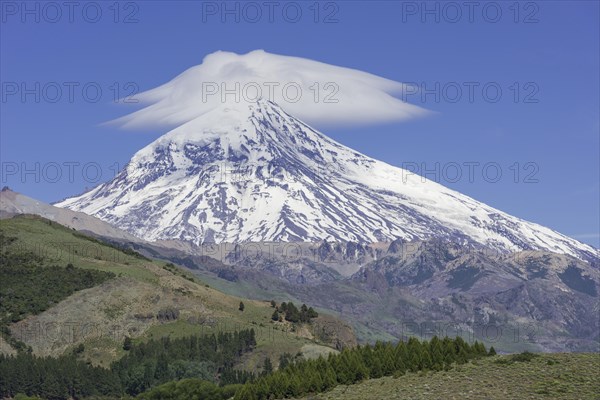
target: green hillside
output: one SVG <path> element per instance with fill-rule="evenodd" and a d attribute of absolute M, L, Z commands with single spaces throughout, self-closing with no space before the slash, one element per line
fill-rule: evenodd
<path fill-rule="evenodd" d="M 340 321 L 322 314 L 309 323 L 274 321 L 271 299 L 261 301 L 244 299 L 224 294 L 175 265 L 158 260 L 151 260 L 131 250 L 118 248 L 40 217 L 26 215 L 0 220 L 1 255 L 0 322 L 3 328 L 0 353 L 13 356 L 18 350 L 39 357 L 74 357 L 76 361 L 107 368 L 128 353 L 124 348 L 124 340 L 128 337 L 134 347 L 163 337 L 176 338 L 195 337 L 199 340 L 210 340 L 211 335 L 233 334 L 250 329 L 255 333 L 255 344 L 229 361 L 233 368 L 254 373 L 260 372 L 266 358 L 276 363 L 282 353 L 303 354 L 306 358 L 337 351 L 333 347 L 340 344 L 323 334 L 323 327 L 333 326 L 344 331 L 349 345 L 354 343 L 352 331 Z M 52 359 L 39 361 L 42 369 L 47 365 L 54 365 Z M 220 375 L 215 372 L 210 378 L 217 381 Z"/>
<path fill-rule="evenodd" d="M 19 216 L 0 221 L 0 325 L 2 332 L 0 345 L 0 388 L 4 393 L 23 393 L 13 388 L 29 388 L 30 394 L 45 393 L 46 399 L 87 398 L 103 393 L 117 399 L 125 394 L 151 399 L 185 398 L 190 392 L 203 398 L 268 398 L 277 393 L 289 397 L 312 392 L 306 399 L 496 399 L 599 398 L 600 386 L 594 374 L 600 367 L 600 356 L 596 354 L 550 354 L 483 357 L 486 350 L 457 340 L 455 348 L 446 340 L 444 345 L 423 343 L 422 349 L 412 340 L 405 351 L 403 345 L 377 344 L 372 350 L 366 347 L 340 353 L 338 349 L 356 344 L 352 331 L 344 322 L 303 307 L 280 303 L 281 299 L 250 300 L 222 293 L 184 269 L 167 262 L 147 258 L 131 250 L 113 246 L 40 217 Z M 48 378 L 31 380 L 32 375 Z"/>
<path fill-rule="evenodd" d="M 338 386 L 329 392 L 304 398 L 304 399 L 357 400 L 421 399 L 426 400 L 442 399 L 446 400 L 481 399 L 570 399 L 600 399 L 600 381 L 597 374 L 600 369 L 600 354 L 560 354 L 540 354 L 529 361 L 511 362 L 512 356 L 496 356 L 473 361 L 467 364 L 457 366 L 449 371 L 410 373 L 397 377 L 386 377 L 369 380 L 354 385 Z"/>

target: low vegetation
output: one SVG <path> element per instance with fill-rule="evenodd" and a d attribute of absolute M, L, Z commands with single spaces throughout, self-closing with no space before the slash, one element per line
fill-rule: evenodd
<path fill-rule="evenodd" d="M 98 285 L 111 278 L 115 277 L 114 273 L 92 270 L 86 270 L 76 267 L 70 263 L 63 267 L 55 265 L 48 265 L 44 259 L 29 251 L 20 250 L 11 246 L 17 239 L 0 231 L 0 282 L 0 329 L 4 340 L 18 350 L 26 350 L 26 345 L 11 336 L 8 325 L 22 320 L 30 315 L 36 315 L 44 311 L 77 291 Z"/>
<path fill-rule="evenodd" d="M 177 380 L 157 387 L 139 396 L 138 399 L 143 400 L 175 400 L 179 399 L 226 400 L 231 399 L 239 389 L 241 385 L 228 385 L 220 387 L 210 382 L 199 379 L 191 379 Z"/>
<path fill-rule="evenodd" d="M 276 398 L 291 398 L 309 394 L 325 392 L 339 385 L 348 385 L 368 379 L 391 375 L 400 376 L 408 372 L 449 370 L 454 363 L 463 364 L 470 360 L 489 355 L 482 343 L 475 342 L 472 346 L 459 337 L 455 339 L 445 338 L 441 340 L 435 337 L 428 341 L 421 342 L 413 337 L 406 343 L 401 341 L 396 345 L 380 342 L 372 346 L 368 345 L 351 349 L 346 349 L 337 355 L 331 354 L 326 358 L 320 357 L 315 360 L 303 360 L 289 364 L 284 368 L 246 384 L 236 393 L 235 400 L 258 400 Z"/>
<path fill-rule="evenodd" d="M 314 400 L 378 400 L 403 399 L 420 400 L 443 399 L 453 400 L 484 399 L 526 399 L 537 400 L 562 399 L 595 400 L 599 398 L 600 388 L 597 372 L 600 368 L 600 354 L 554 353 L 556 354 L 538 354 L 521 356 L 521 354 L 489 357 L 458 366 L 448 371 L 408 373 L 401 376 L 372 379 L 353 385 L 341 385 L 328 392 L 304 398 Z"/>

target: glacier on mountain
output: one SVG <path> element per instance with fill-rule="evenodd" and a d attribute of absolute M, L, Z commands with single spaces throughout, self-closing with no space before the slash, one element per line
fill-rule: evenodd
<path fill-rule="evenodd" d="M 369 157 L 336 142 L 290 115 L 272 101 L 260 99 L 255 102 L 226 103 L 172 130 L 136 153 L 122 171 L 113 179 L 82 195 L 64 200 L 56 205 L 93 215 L 146 240 L 185 240 L 197 244 L 209 242 L 228 243 L 270 241 L 338 241 L 371 242 L 439 238 L 465 244 L 478 244 L 503 252 L 531 249 L 568 254 L 589 261 L 597 257 L 596 249 L 545 227 L 509 215 L 434 182 Z"/>

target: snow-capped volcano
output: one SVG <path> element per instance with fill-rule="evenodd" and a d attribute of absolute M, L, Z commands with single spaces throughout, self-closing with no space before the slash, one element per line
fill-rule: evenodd
<path fill-rule="evenodd" d="M 569 254 L 588 260 L 597 257 L 595 249 L 545 227 L 516 218 L 438 184 L 366 156 L 336 142 L 285 112 L 274 103 L 262 99 L 252 103 L 225 104 L 174 129 L 136 153 L 125 168 L 112 180 L 78 197 L 68 199 L 56 205 L 95 216 L 146 240 L 176 239 L 194 242 L 321 241 L 356 241 L 360 242 L 445 238 L 463 243 L 478 243 L 502 251 L 537 249 Z"/>

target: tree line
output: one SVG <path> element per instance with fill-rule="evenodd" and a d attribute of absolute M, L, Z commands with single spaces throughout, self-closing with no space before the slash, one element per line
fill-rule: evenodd
<path fill-rule="evenodd" d="M 410 372 L 425 370 L 437 371 L 450 369 L 454 363 L 465 363 L 472 359 L 495 354 L 493 346 L 488 352 L 482 343 L 476 342 L 470 345 L 461 338 L 451 339 L 447 338 L 441 339 L 435 337 L 428 341 L 420 341 L 413 337 L 407 342 L 400 342 L 396 345 L 379 342 L 372 346 L 368 345 L 345 350 L 337 355 L 330 354 L 327 358 L 320 357 L 315 360 L 305 360 L 300 357 L 285 353 L 280 356 L 279 369 L 273 373 L 269 360 L 265 359 L 262 374 L 254 380 L 249 381 L 243 385 L 231 385 L 220 387 L 205 381 L 195 380 L 184 380 L 165 384 L 140 395 L 138 399 L 149 400 L 185 400 L 196 398 L 207 400 L 230 399 L 233 395 L 235 400 L 246 399 L 258 400 L 264 399 L 297 397 L 326 391 L 340 384 L 352 384 L 366 379 L 392 375 L 397 376 Z"/>
<path fill-rule="evenodd" d="M 112 364 L 110 369 L 93 366 L 76 358 L 81 346 L 77 346 L 73 354 L 56 357 L 38 357 L 23 351 L 14 356 L 0 355 L 0 398 L 11 398 L 20 393 L 52 400 L 79 399 L 94 396 L 120 397 L 126 394 L 135 396 L 156 386 L 172 381 L 193 378 L 221 385 L 241 383 L 254 379 L 254 374 L 244 371 L 239 371 L 232 369 L 243 354 L 251 351 L 256 345 L 255 333 L 253 329 L 200 336 L 190 336 L 176 339 L 164 338 L 136 344 L 126 337 L 123 346 L 127 354 Z"/>
<path fill-rule="evenodd" d="M 344 350 L 340 353 L 309 360 L 287 354 L 281 356 L 278 370 L 274 371 L 270 361 L 265 360 L 262 374 L 256 377 L 253 373 L 232 369 L 241 356 L 256 345 L 253 329 L 237 332 L 199 337 L 195 336 L 175 339 L 163 338 L 134 345 L 129 339 L 125 344 L 129 349 L 127 354 L 108 369 L 92 366 L 71 355 L 57 357 L 38 357 L 25 353 L 9 356 L 0 355 L 0 397 L 13 397 L 18 393 L 55 400 L 86 398 L 92 396 L 118 397 L 127 394 L 146 400 L 161 399 L 184 400 L 199 398 L 210 400 L 228 399 L 234 396 L 235 400 L 255 400 L 296 397 L 327 391 L 340 384 L 349 385 L 363 380 L 426 370 L 437 371 L 450 369 L 454 363 L 463 364 L 472 359 L 495 354 L 493 346 L 488 352 L 482 343 L 469 344 L 459 337 L 455 339 L 434 337 L 429 341 L 420 341 L 414 337 L 396 344 L 377 342 L 374 346 L 366 345 Z"/>
<path fill-rule="evenodd" d="M 396 345 L 378 342 L 373 346 L 367 345 L 344 350 L 339 354 L 330 354 L 326 359 L 321 356 L 317 359 L 295 361 L 271 374 L 257 378 L 255 381 L 247 383 L 236 392 L 235 400 L 258 400 L 274 398 L 289 398 L 303 396 L 307 394 L 324 392 L 340 384 L 350 385 L 366 379 L 394 375 L 398 376 L 408 372 L 427 370 L 439 371 L 445 369 L 450 369 L 453 363 L 465 364 L 468 360 L 495 353 L 492 347 L 488 353 L 483 344 L 476 341 L 472 346 L 459 337 L 455 339 L 434 337 L 429 341 L 421 341 L 412 337 L 406 343 L 401 341 Z"/>
<path fill-rule="evenodd" d="M 228 333 L 221 333 L 201 336 L 196 335 L 173 339 L 166 337 L 134 345 L 128 344 L 131 348 L 126 355 L 111 365 L 111 369 L 119 378 L 125 392 L 130 395 L 136 395 L 158 385 L 174 380 L 178 380 L 186 378 L 198 378 L 208 381 L 225 384 L 236 383 L 243 383 L 254 376 L 243 371 L 236 371 L 232 368 L 244 353 L 251 352 L 256 345 L 255 330 L 250 329 Z"/>
<path fill-rule="evenodd" d="M 283 301 L 278 307 L 273 300 L 270 305 L 275 308 L 275 309 L 272 315 L 272 321 L 281 321 L 284 319 L 287 321 L 294 323 L 300 322 L 301 323 L 309 323 L 313 318 L 317 318 L 318 314 L 312 307 L 308 307 L 303 303 L 299 310 L 291 301 L 287 303 Z"/>
<path fill-rule="evenodd" d="M 19 394 L 25 394 L 29 396 L 37 396 L 50 400 L 79 399 L 94 396 L 107 396 L 116 397 L 122 394 L 121 384 L 116 375 L 108 369 L 100 367 L 95 367 L 77 359 L 75 355 L 69 355 L 57 357 L 37 357 L 22 351 L 15 356 L 8 356 L 0 355 L 0 398 L 12 398 Z"/>

